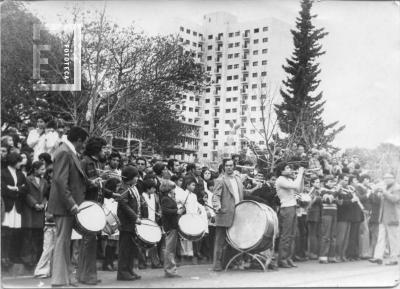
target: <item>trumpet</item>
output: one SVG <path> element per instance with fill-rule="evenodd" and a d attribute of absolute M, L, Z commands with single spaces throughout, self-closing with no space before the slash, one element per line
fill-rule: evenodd
<path fill-rule="evenodd" d="M 111 177 L 120 178 L 125 178 L 117 173 L 113 172 L 110 170 L 108 170 L 96 169 L 99 174 L 105 174 Z"/>
<path fill-rule="evenodd" d="M 314 172 L 321 170 L 320 168 L 315 168 L 311 169 L 304 169 L 304 174 L 309 175 L 313 173 Z M 296 170 L 292 172 L 294 172 L 294 173 L 298 174 L 298 170 Z"/>
<path fill-rule="evenodd" d="M 267 184 L 269 182 L 263 179 L 258 179 L 247 176 L 247 179 L 257 182 L 259 182 L 263 184 Z"/>

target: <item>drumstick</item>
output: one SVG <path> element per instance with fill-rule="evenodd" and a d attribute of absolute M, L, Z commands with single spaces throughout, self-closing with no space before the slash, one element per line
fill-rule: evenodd
<path fill-rule="evenodd" d="M 160 226 L 151 224 L 145 223 L 141 223 L 137 225 L 144 225 L 149 226 L 156 227 L 160 228 L 158 227 Z"/>
<path fill-rule="evenodd" d="M 203 204 L 213 210 L 215 212 L 217 211 L 212 207 L 206 204 Z"/>
<path fill-rule="evenodd" d="M 91 204 L 87 206 L 82 208 L 78 209 L 78 213 L 85 209 L 86 209 L 94 205 L 95 204 Z"/>

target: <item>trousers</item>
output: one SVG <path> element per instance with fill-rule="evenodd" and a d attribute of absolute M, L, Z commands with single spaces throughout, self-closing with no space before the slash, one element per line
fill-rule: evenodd
<path fill-rule="evenodd" d="M 74 216 L 59 216 L 55 215 L 54 218 L 56 225 L 56 238 L 53 257 L 53 272 L 52 276 L 51 285 L 69 285 L 72 280 L 72 273 L 71 266 L 70 249 L 71 237 L 74 219 Z"/>
<path fill-rule="evenodd" d="M 306 215 L 301 215 L 303 216 L 297 217 L 297 232 L 295 241 L 295 245 L 296 255 L 300 257 L 306 257 L 307 247 L 308 232 L 307 228 Z"/>
<path fill-rule="evenodd" d="M 36 277 L 43 278 L 50 277 L 52 274 L 52 260 L 54 252 L 55 243 L 56 237 L 56 227 L 54 226 L 45 226 L 44 231 L 43 251 L 38 263 L 37 264 L 34 272 L 34 276 Z"/>
<path fill-rule="evenodd" d="M 79 282 L 97 282 L 97 267 L 96 263 L 97 241 L 95 234 L 88 234 L 82 236 L 82 240 L 81 240 L 79 252 L 77 274 L 77 278 Z"/>
<path fill-rule="evenodd" d="M 334 258 L 335 256 L 336 231 L 337 221 L 337 216 L 332 214 L 328 215 L 323 214 L 321 218 L 321 236 L 320 249 L 319 256 L 322 257 Z"/>
<path fill-rule="evenodd" d="M 370 253 L 370 235 L 368 223 L 369 223 L 369 219 L 370 217 L 369 212 L 365 211 L 364 212 L 364 220 L 360 225 L 359 247 L 359 254 L 361 258 L 368 258 L 372 256 Z"/>
<path fill-rule="evenodd" d="M 176 249 L 178 237 L 178 233 L 176 229 L 172 229 L 166 233 L 165 241 L 165 245 L 164 266 L 164 271 L 169 274 L 176 275 L 177 273 L 177 268 L 175 260 Z"/>
<path fill-rule="evenodd" d="M 294 247 L 296 228 L 297 222 L 296 209 L 295 205 L 290 207 L 284 207 L 280 209 L 279 216 L 279 229 L 280 233 L 279 248 L 279 253 L 278 257 L 280 261 L 291 259 L 294 253 Z"/>
<path fill-rule="evenodd" d="M 350 227 L 351 223 L 346 221 L 339 221 L 341 222 L 337 222 L 336 239 L 336 257 L 340 259 L 344 259 L 346 256 L 346 251 L 348 246 L 350 231 Z"/>
<path fill-rule="evenodd" d="M 308 222 L 308 247 L 309 253 L 311 253 L 317 255 L 319 254 L 320 233 L 320 222 Z"/>
<path fill-rule="evenodd" d="M 381 224 L 379 224 L 379 229 L 377 243 L 375 249 L 374 255 L 374 259 L 383 259 L 384 254 L 387 243 L 389 244 L 389 249 L 390 253 L 389 257 L 391 261 L 397 261 L 396 257 L 397 258 L 400 252 L 399 237 L 399 226 L 392 226 Z"/>

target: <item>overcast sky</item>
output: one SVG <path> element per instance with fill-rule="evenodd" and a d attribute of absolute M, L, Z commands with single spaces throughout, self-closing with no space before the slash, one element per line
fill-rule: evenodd
<path fill-rule="evenodd" d="M 330 34 L 321 41 L 327 53 L 318 60 L 321 64 L 320 85 L 319 89 L 323 91 L 326 102 L 324 119 L 328 122 L 338 120 L 347 127 L 335 140 L 335 144 L 343 148 L 356 146 L 372 148 L 382 142 L 388 141 L 400 144 L 400 5 L 394 1 L 322 1 L 314 2 L 312 12 L 319 15 L 313 22 L 318 27 L 324 27 Z M 210 1 L 183 1 L 179 0 L 169 1 L 107 1 L 107 14 L 123 27 L 133 22 L 149 34 L 172 33 L 165 24 L 175 18 L 187 19 L 200 24 L 204 14 L 217 11 L 224 11 L 234 14 L 242 21 L 271 17 L 277 18 L 294 26 L 300 5 L 298 0 Z M 45 1 L 28 3 L 26 7 L 48 23 L 58 23 L 58 14 L 65 16 L 65 7 L 70 6 L 77 2 Z M 104 1 L 79 2 L 86 11 L 103 7 Z"/>

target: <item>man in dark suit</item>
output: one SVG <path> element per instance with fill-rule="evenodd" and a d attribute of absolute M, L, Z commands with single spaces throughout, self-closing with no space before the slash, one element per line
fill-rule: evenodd
<path fill-rule="evenodd" d="M 110 197 L 109 195 L 103 196 L 100 187 L 100 170 L 104 169 L 103 163 L 106 158 L 105 153 L 106 143 L 105 139 L 98 137 L 90 137 L 86 145 L 84 156 L 81 162 L 81 167 L 88 179 L 88 185 L 85 194 L 85 200 L 94 201 L 103 204 L 104 197 Z M 97 278 L 96 255 L 96 248 L 98 251 L 101 246 L 100 239 L 96 241 L 96 234 L 87 234 L 82 237 L 78 261 L 77 276 L 78 282 L 88 285 L 95 285 L 101 281 Z"/>
<path fill-rule="evenodd" d="M 53 181 L 51 187 L 48 205 L 48 212 L 54 215 L 57 231 L 56 241 L 55 245 L 53 258 L 52 287 L 69 286 L 76 286 L 76 283 L 72 282 L 71 277 L 70 244 L 74 217 L 78 212 L 78 206 L 83 202 L 86 189 L 86 178 L 85 174 L 82 170 L 77 154 L 81 152 L 84 147 L 89 134 L 82 127 L 72 127 L 69 132 L 67 139 L 60 145 L 55 154 L 54 161 Z"/>
<path fill-rule="evenodd" d="M 214 250 L 214 260 L 213 271 L 222 271 L 223 267 L 223 252 L 227 249 L 226 234 L 226 229 L 232 226 L 236 204 L 243 200 L 244 194 L 243 186 L 240 177 L 234 174 L 234 162 L 230 159 L 224 159 L 223 164 L 225 174 L 215 180 L 215 184 L 212 201 L 216 214 L 215 218 L 216 232 Z"/>

